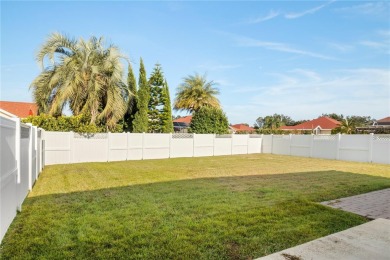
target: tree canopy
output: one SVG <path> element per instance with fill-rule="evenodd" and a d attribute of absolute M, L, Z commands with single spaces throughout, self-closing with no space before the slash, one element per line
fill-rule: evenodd
<path fill-rule="evenodd" d="M 148 132 L 148 107 L 150 96 L 150 90 L 149 83 L 147 79 L 146 72 L 142 58 L 140 59 L 139 80 L 139 89 L 137 95 L 137 111 L 135 115 L 135 117 L 133 121 L 133 132 L 139 133 Z"/>
<path fill-rule="evenodd" d="M 33 91 L 33 97 L 38 106 L 40 113 L 46 113 L 50 115 L 61 115 L 64 107 L 68 106 L 74 115 L 86 114 L 90 119 L 90 124 L 94 125 L 99 121 L 109 128 L 114 128 L 117 122 L 122 119 L 127 109 L 127 104 L 130 94 L 126 84 L 122 81 L 123 71 L 121 60 L 127 60 L 116 46 L 112 45 L 105 47 L 104 38 L 91 37 L 87 42 L 83 39 L 75 40 L 58 33 L 53 33 L 41 47 L 38 52 L 36 59 L 41 65 L 43 70 L 33 81 L 30 87 Z M 46 58 L 49 58 L 50 64 L 45 64 Z"/>
<path fill-rule="evenodd" d="M 184 82 L 178 87 L 174 103 L 174 109 L 181 111 L 187 111 L 192 113 L 197 111 L 203 107 L 207 107 L 220 108 L 220 103 L 216 96 L 219 94 L 219 90 L 214 86 L 217 84 L 212 81 L 207 82 L 206 75 L 202 76 L 196 73 L 195 75 L 190 75 L 184 78 Z"/>
<path fill-rule="evenodd" d="M 205 134 L 212 134 L 210 133 L 219 134 L 223 134 L 228 133 L 229 126 L 227 118 L 225 114 L 221 109 L 213 107 L 202 107 L 194 113 L 190 126 L 190 130 L 192 133 Z"/>

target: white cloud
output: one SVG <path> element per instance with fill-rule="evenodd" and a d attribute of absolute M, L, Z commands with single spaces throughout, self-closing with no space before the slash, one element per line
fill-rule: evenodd
<path fill-rule="evenodd" d="M 277 51 L 291 53 L 298 54 L 311 57 L 316 58 L 327 60 L 335 60 L 335 58 L 317 53 L 296 48 L 284 43 L 272 42 L 263 41 L 254 39 L 247 37 L 230 34 L 226 34 L 233 38 L 233 39 L 239 46 L 248 47 L 260 47 L 271 50 L 275 50 Z"/>
<path fill-rule="evenodd" d="M 372 41 L 361 41 L 360 44 L 368 47 L 377 48 L 389 48 L 389 45 L 382 42 Z"/>
<path fill-rule="evenodd" d="M 307 78 L 311 80 L 318 81 L 322 80 L 321 79 L 321 76 L 317 73 L 313 71 L 305 69 L 298 69 L 300 68 L 292 70 L 290 72 L 302 75 Z"/>
<path fill-rule="evenodd" d="M 390 54 L 390 31 L 379 30 L 377 33 L 378 38 L 374 40 L 365 40 L 360 42 L 359 44 L 361 45 L 382 51 L 387 54 Z"/>
<path fill-rule="evenodd" d="M 353 45 L 337 43 L 333 42 L 332 43 L 328 43 L 329 46 L 334 49 L 340 52 L 345 53 L 350 52 L 354 50 L 354 46 Z"/>
<path fill-rule="evenodd" d="M 246 121 L 251 124 L 259 116 L 264 116 L 275 113 L 280 113 L 291 116 L 295 120 L 315 118 L 323 113 L 340 113 L 346 115 L 364 115 L 379 118 L 387 117 L 390 112 L 390 70 L 378 68 L 365 68 L 340 70 L 324 73 L 319 73 L 315 71 L 298 68 L 284 73 L 276 73 L 271 75 L 276 78 L 273 84 L 261 85 L 249 89 L 252 94 L 247 101 L 243 102 L 240 97 L 239 102 L 230 105 L 225 108 L 231 122 L 237 122 Z M 241 94 L 245 94 L 244 90 Z"/>
<path fill-rule="evenodd" d="M 311 14 L 313 14 L 317 12 L 323 8 L 334 2 L 335 1 L 330 1 L 324 4 L 307 10 L 297 13 L 289 13 L 285 14 L 285 18 L 290 19 L 294 19 L 299 18 L 306 15 Z"/>
<path fill-rule="evenodd" d="M 270 20 L 277 17 L 280 13 L 277 11 L 271 10 L 267 15 L 263 16 L 247 21 L 248 24 L 255 24 L 260 23 L 265 21 Z"/>
<path fill-rule="evenodd" d="M 374 16 L 378 17 L 379 16 L 383 16 L 388 18 L 390 7 L 390 3 L 388 2 L 373 2 L 369 3 L 366 3 L 345 7 L 335 9 L 336 12 L 347 13 L 345 14 L 365 15 Z"/>
<path fill-rule="evenodd" d="M 202 64 L 198 66 L 198 68 L 203 69 L 209 71 L 227 70 L 238 68 L 242 66 L 241 64 L 221 64 L 213 62 L 209 62 L 209 63 Z"/>

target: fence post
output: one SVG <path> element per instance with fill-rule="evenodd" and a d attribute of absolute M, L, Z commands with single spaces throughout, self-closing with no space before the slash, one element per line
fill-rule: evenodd
<path fill-rule="evenodd" d="M 67 163 L 74 163 L 74 133 L 75 132 L 71 131 L 68 133 L 69 143 L 69 162 Z"/>
<path fill-rule="evenodd" d="M 233 155 L 233 151 L 234 141 L 234 135 L 232 132 L 231 137 L 231 155 Z"/>
<path fill-rule="evenodd" d="M 215 144 L 216 134 L 213 134 L 213 156 L 215 156 Z"/>
<path fill-rule="evenodd" d="M 20 149 L 21 135 L 21 125 L 20 118 L 13 118 L 15 122 L 15 152 L 17 172 L 17 183 L 19 184 L 21 181 L 21 169 L 20 171 L 21 165 L 21 157 L 20 159 L 21 153 Z"/>
<path fill-rule="evenodd" d="M 314 142 L 314 134 L 311 134 L 310 143 L 310 158 L 314 157 L 313 156 Z"/>
<path fill-rule="evenodd" d="M 341 134 L 339 134 L 341 133 L 337 134 L 336 145 L 336 160 L 339 160 L 340 156 L 340 146 L 341 138 Z"/>
<path fill-rule="evenodd" d="M 109 131 L 107 134 L 107 162 L 111 161 L 110 160 L 110 137 L 111 133 Z"/>
<path fill-rule="evenodd" d="M 28 152 L 29 150 L 28 156 L 29 160 L 28 167 L 28 174 L 29 178 L 28 178 L 29 183 L 28 187 L 31 192 L 32 188 L 32 125 L 31 123 L 27 123 L 27 124 L 29 127 L 29 137 Z"/>
<path fill-rule="evenodd" d="M 271 134 L 271 154 L 273 154 L 273 134 Z"/>
<path fill-rule="evenodd" d="M 289 154 L 291 157 L 292 143 L 292 135 L 290 132 L 289 137 Z"/>
<path fill-rule="evenodd" d="M 249 154 L 249 140 L 250 136 L 251 135 L 247 134 L 247 154 Z"/>
<path fill-rule="evenodd" d="M 35 151 L 35 179 L 37 180 L 39 176 L 38 163 L 38 127 L 34 126 L 32 126 L 34 130 L 33 132 L 34 134 L 34 142 L 33 146 Z"/>
<path fill-rule="evenodd" d="M 169 153 L 168 158 L 171 158 L 171 150 L 172 146 L 171 148 L 172 144 L 171 146 L 172 142 L 172 133 L 169 133 Z"/>
<path fill-rule="evenodd" d="M 195 142 L 196 144 L 195 138 L 196 134 L 194 132 L 193 135 L 193 156 L 191 157 L 195 157 Z"/>
<path fill-rule="evenodd" d="M 142 161 L 144 159 L 144 155 L 145 145 L 145 132 L 143 132 L 142 135 Z"/>
<path fill-rule="evenodd" d="M 261 134 L 261 140 L 260 149 L 260 153 L 264 153 L 263 144 L 264 144 L 264 140 L 263 137 L 264 139 L 264 134 Z"/>
<path fill-rule="evenodd" d="M 369 140 L 369 155 L 368 162 L 372 163 L 373 153 L 373 148 L 374 134 L 372 133 L 370 133 Z"/>
<path fill-rule="evenodd" d="M 131 133 L 127 132 L 126 133 L 126 160 L 128 160 L 128 156 L 129 146 L 129 134 Z"/>

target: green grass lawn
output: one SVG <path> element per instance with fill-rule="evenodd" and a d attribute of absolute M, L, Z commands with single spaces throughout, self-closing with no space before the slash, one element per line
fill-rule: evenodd
<path fill-rule="evenodd" d="M 388 165 L 358 163 L 263 154 L 251 155 L 99 163 L 47 166 L 23 205 L 23 211 L 19 213 L 6 235 L 1 246 L 1 259 L 168 259 L 249 259 L 259 257 L 364 223 L 369 220 L 356 215 L 322 206 L 319 202 L 390 187 L 390 173 Z"/>

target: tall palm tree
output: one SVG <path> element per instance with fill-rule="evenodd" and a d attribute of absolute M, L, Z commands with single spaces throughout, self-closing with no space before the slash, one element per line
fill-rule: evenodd
<path fill-rule="evenodd" d="M 213 87 L 217 84 L 212 81 L 207 82 L 206 76 L 202 76 L 196 73 L 194 76 L 190 75 L 184 78 L 184 82 L 178 87 L 176 95 L 174 102 L 174 110 L 186 110 L 191 113 L 197 111 L 202 107 L 211 107 L 220 108 L 220 104 L 219 100 L 214 96 L 219 94 L 219 90 L 215 87 Z"/>
<path fill-rule="evenodd" d="M 127 109 L 127 100 L 130 94 L 125 84 L 122 80 L 123 68 L 120 60 L 124 59 L 127 60 L 120 52 L 116 46 L 111 45 L 105 49 L 103 38 L 92 37 L 87 41 L 81 39 L 76 41 L 58 33 L 53 33 L 41 47 L 36 57 L 43 70 L 34 80 L 30 86 L 33 90 L 33 96 L 41 112 L 51 115 L 59 115 L 67 104 L 74 115 L 84 114 L 91 116 L 90 123 L 95 125 L 98 120 L 104 123 L 110 128 L 114 127 L 118 120 L 122 118 Z M 45 67 L 46 57 L 50 60 L 51 64 Z"/>

